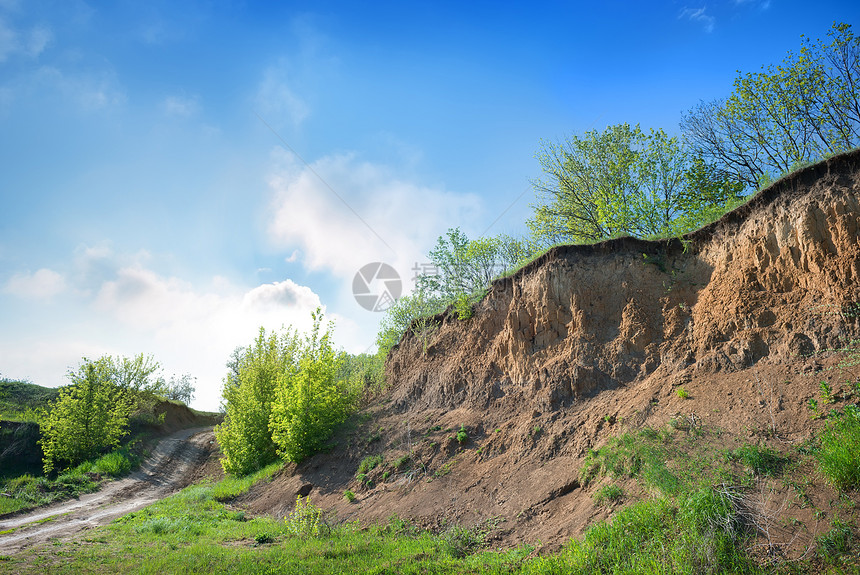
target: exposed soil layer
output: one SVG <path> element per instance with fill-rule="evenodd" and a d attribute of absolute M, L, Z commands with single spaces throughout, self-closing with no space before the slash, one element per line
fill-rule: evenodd
<path fill-rule="evenodd" d="M 100 491 L 72 500 L 41 508 L 32 512 L 0 518 L 0 533 L 9 531 L 0 535 L 0 555 L 6 555 L 59 538 L 64 538 L 93 527 L 105 524 L 120 516 L 149 505 L 200 478 L 200 470 L 218 449 L 211 428 L 193 428 L 179 431 L 161 440 L 149 458 L 142 464 L 140 469 L 125 478 L 107 483 Z"/>
<path fill-rule="evenodd" d="M 823 421 L 811 418 L 807 400 L 819 397 L 822 380 L 847 402 L 849 385 L 859 375 L 836 368 L 844 354 L 836 351 L 858 338 L 860 311 L 860 151 L 837 156 L 789 175 L 718 221 L 681 238 L 655 242 L 624 238 L 591 245 L 557 247 L 510 277 L 495 282 L 470 319 L 460 322 L 451 311 L 436 316 L 437 329 L 407 334 L 387 359 L 387 374 L 392 390 L 338 437 L 333 450 L 286 469 L 275 481 L 255 488 L 239 502 L 254 512 L 283 516 L 292 508 L 297 494 L 309 494 L 316 504 L 335 511 L 340 519 L 383 520 L 395 513 L 429 527 L 488 521 L 499 523 L 493 535 L 500 546 L 539 542 L 551 550 L 614 510 L 593 500 L 594 487 L 582 488 L 578 471 L 587 452 L 622 431 L 686 420 L 721 432 L 717 436 L 727 449 L 746 442 L 767 444 L 784 453 L 819 431 Z M 829 525 L 833 511 L 796 512 L 805 534 L 785 533 L 798 550 Z M 806 494 L 823 509 L 838 496 L 816 475 Z M 356 479 L 360 460 L 376 453 L 387 463 Z M 634 480 L 623 486 L 630 499 L 645 495 Z M 794 497 L 784 485 L 770 488 L 784 503 Z M 347 488 L 358 496 L 353 504 L 342 497 Z"/>

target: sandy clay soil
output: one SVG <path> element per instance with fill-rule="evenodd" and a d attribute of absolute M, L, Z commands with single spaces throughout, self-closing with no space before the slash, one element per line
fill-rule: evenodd
<path fill-rule="evenodd" d="M 109 523 L 113 519 L 144 507 L 167 496 L 188 485 L 199 477 L 200 471 L 217 447 L 211 427 L 180 430 L 161 440 L 150 456 L 137 471 L 125 478 L 107 483 L 99 492 L 84 495 L 79 498 L 38 509 L 28 513 L 0 518 L 0 533 L 9 530 L 14 531 L 0 536 L 0 555 L 8 555 L 30 547 L 60 538 L 65 538 L 84 530 Z"/>

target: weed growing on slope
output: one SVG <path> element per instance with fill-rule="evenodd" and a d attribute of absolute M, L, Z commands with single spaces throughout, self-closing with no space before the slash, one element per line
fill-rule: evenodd
<path fill-rule="evenodd" d="M 603 487 L 596 492 L 593 497 L 596 505 L 601 505 L 608 501 L 613 502 L 623 497 L 623 490 L 618 486 L 614 484 L 610 484 Z"/>
<path fill-rule="evenodd" d="M 860 489 L 860 427 L 860 411 L 854 406 L 848 406 L 843 412 L 828 422 L 820 437 L 820 448 L 814 452 L 820 471 L 833 485 L 842 490 L 849 490 Z"/>
<path fill-rule="evenodd" d="M 727 458 L 732 461 L 737 461 L 743 463 L 755 476 L 763 476 L 774 477 L 779 475 L 788 462 L 788 458 L 780 454 L 773 449 L 762 446 L 745 445 L 728 453 Z"/>
<path fill-rule="evenodd" d="M 365 457 L 360 463 L 356 474 L 367 474 L 372 470 L 379 466 L 383 463 L 383 457 L 380 453 L 380 455 L 370 456 Z"/>
<path fill-rule="evenodd" d="M 331 527 L 324 519 L 322 510 L 311 502 L 309 496 L 303 500 L 301 496 L 298 496 L 293 510 L 285 520 L 288 533 L 295 537 L 319 537 L 327 535 L 331 533 Z"/>

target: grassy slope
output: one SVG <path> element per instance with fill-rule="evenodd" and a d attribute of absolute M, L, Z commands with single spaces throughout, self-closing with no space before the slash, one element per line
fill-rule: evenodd
<path fill-rule="evenodd" d="M 614 506 L 615 514 L 554 555 L 536 557 L 532 546 L 496 552 L 484 548 L 484 542 L 497 525 L 490 523 L 469 528 L 453 526 L 438 534 L 422 531 L 394 518 L 384 525 L 328 524 L 325 515 L 312 507 L 288 518 L 249 517 L 228 502 L 250 487 L 252 481 L 266 481 L 280 469 L 276 464 L 245 480 L 230 477 L 217 484 L 206 483 L 193 486 L 172 497 L 79 538 L 0 560 L 0 573 L 163 573 L 186 572 L 241 573 L 804 573 L 816 572 L 854 573 L 860 570 L 856 533 L 858 495 L 855 484 L 827 504 L 812 500 L 804 493 L 825 482 L 817 467 L 818 440 L 779 450 L 676 419 L 665 428 L 630 431 L 589 454 L 580 473 L 585 492 Z M 780 559 L 777 547 L 767 547 L 758 526 L 792 527 L 794 515 L 806 512 L 826 517 L 828 528 L 805 536 L 807 550 L 800 558 Z M 784 517 L 769 517 L 757 497 L 764 489 L 789 503 Z M 625 492 L 629 491 L 648 494 L 639 499 Z M 851 425 L 856 434 L 860 418 Z"/>
<path fill-rule="evenodd" d="M 0 382 L 0 420 L 15 421 L 36 421 L 36 410 L 44 408 L 59 395 L 58 389 L 44 387 L 26 382 L 3 379 Z"/>

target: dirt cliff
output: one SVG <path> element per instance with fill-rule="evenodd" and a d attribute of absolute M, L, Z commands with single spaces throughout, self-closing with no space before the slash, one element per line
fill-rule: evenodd
<path fill-rule="evenodd" d="M 810 416 L 808 401 L 819 396 L 822 381 L 839 397 L 850 398 L 845 372 L 833 368 L 844 355 L 831 350 L 848 345 L 858 336 L 860 311 L 860 152 L 851 152 L 805 168 L 782 179 L 718 221 L 686 236 L 660 242 L 623 238 L 591 245 L 557 247 L 508 278 L 497 280 L 468 320 L 460 321 L 450 311 L 436 316 L 437 329 L 407 335 L 389 355 L 386 368 L 391 391 L 337 438 L 332 450 L 289 468 L 270 484 L 253 489 L 241 502 L 253 511 L 285 515 L 300 493 L 344 519 L 383 520 L 395 513 L 427 527 L 494 521 L 496 542 L 505 545 L 540 541 L 550 550 L 613 512 L 614 506 L 595 503 L 593 488 L 580 485 L 580 468 L 587 453 L 616 434 L 644 427 L 680 429 L 709 426 L 708 449 L 728 449 L 749 442 L 763 442 L 784 451 L 819 430 L 823 421 Z M 810 503 L 790 518 L 804 529 L 784 536 L 795 545 L 806 545 L 831 519 L 823 510 L 834 492 L 819 482 L 803 493 Z M 358 475 L 359 462 L 371 454 L 383 457 L 383 465 Z M 640 483 L 628 481 L 623 487 L 629 501 L 645 495 Z M 786 482 L 768 487 L 789 502 Z M 358 496 L 349 504 L 342 495 L 347 488 Z"/>
<path fill-rule="evenodd" d="M 837 345 L 853 332 L 857 322 L 845 320 L 860 302 L 860 244 L 857 233 L 860 214 L 860 153 L 854 152 L 808 167 L 780 181 L 716 223 L 678 239 L 649 242 L 628 237 L 592 245 L 557 247 L 513 276 L 495 282 L 470 319 L 460 322 L 451 312 L 438 316 L 439 329 L 429 334 L 408 334 L 388 360 L 388 377 L 396 383 L 394 397 L 399 405 L 450 408 L 461 406 L 488 409 L 505 402 L 533 404 L 543 410 L 559 408 L 597 393 L 654 377 L 734 371 L 750 367 L 760 361 L 782 362 Z"/>

